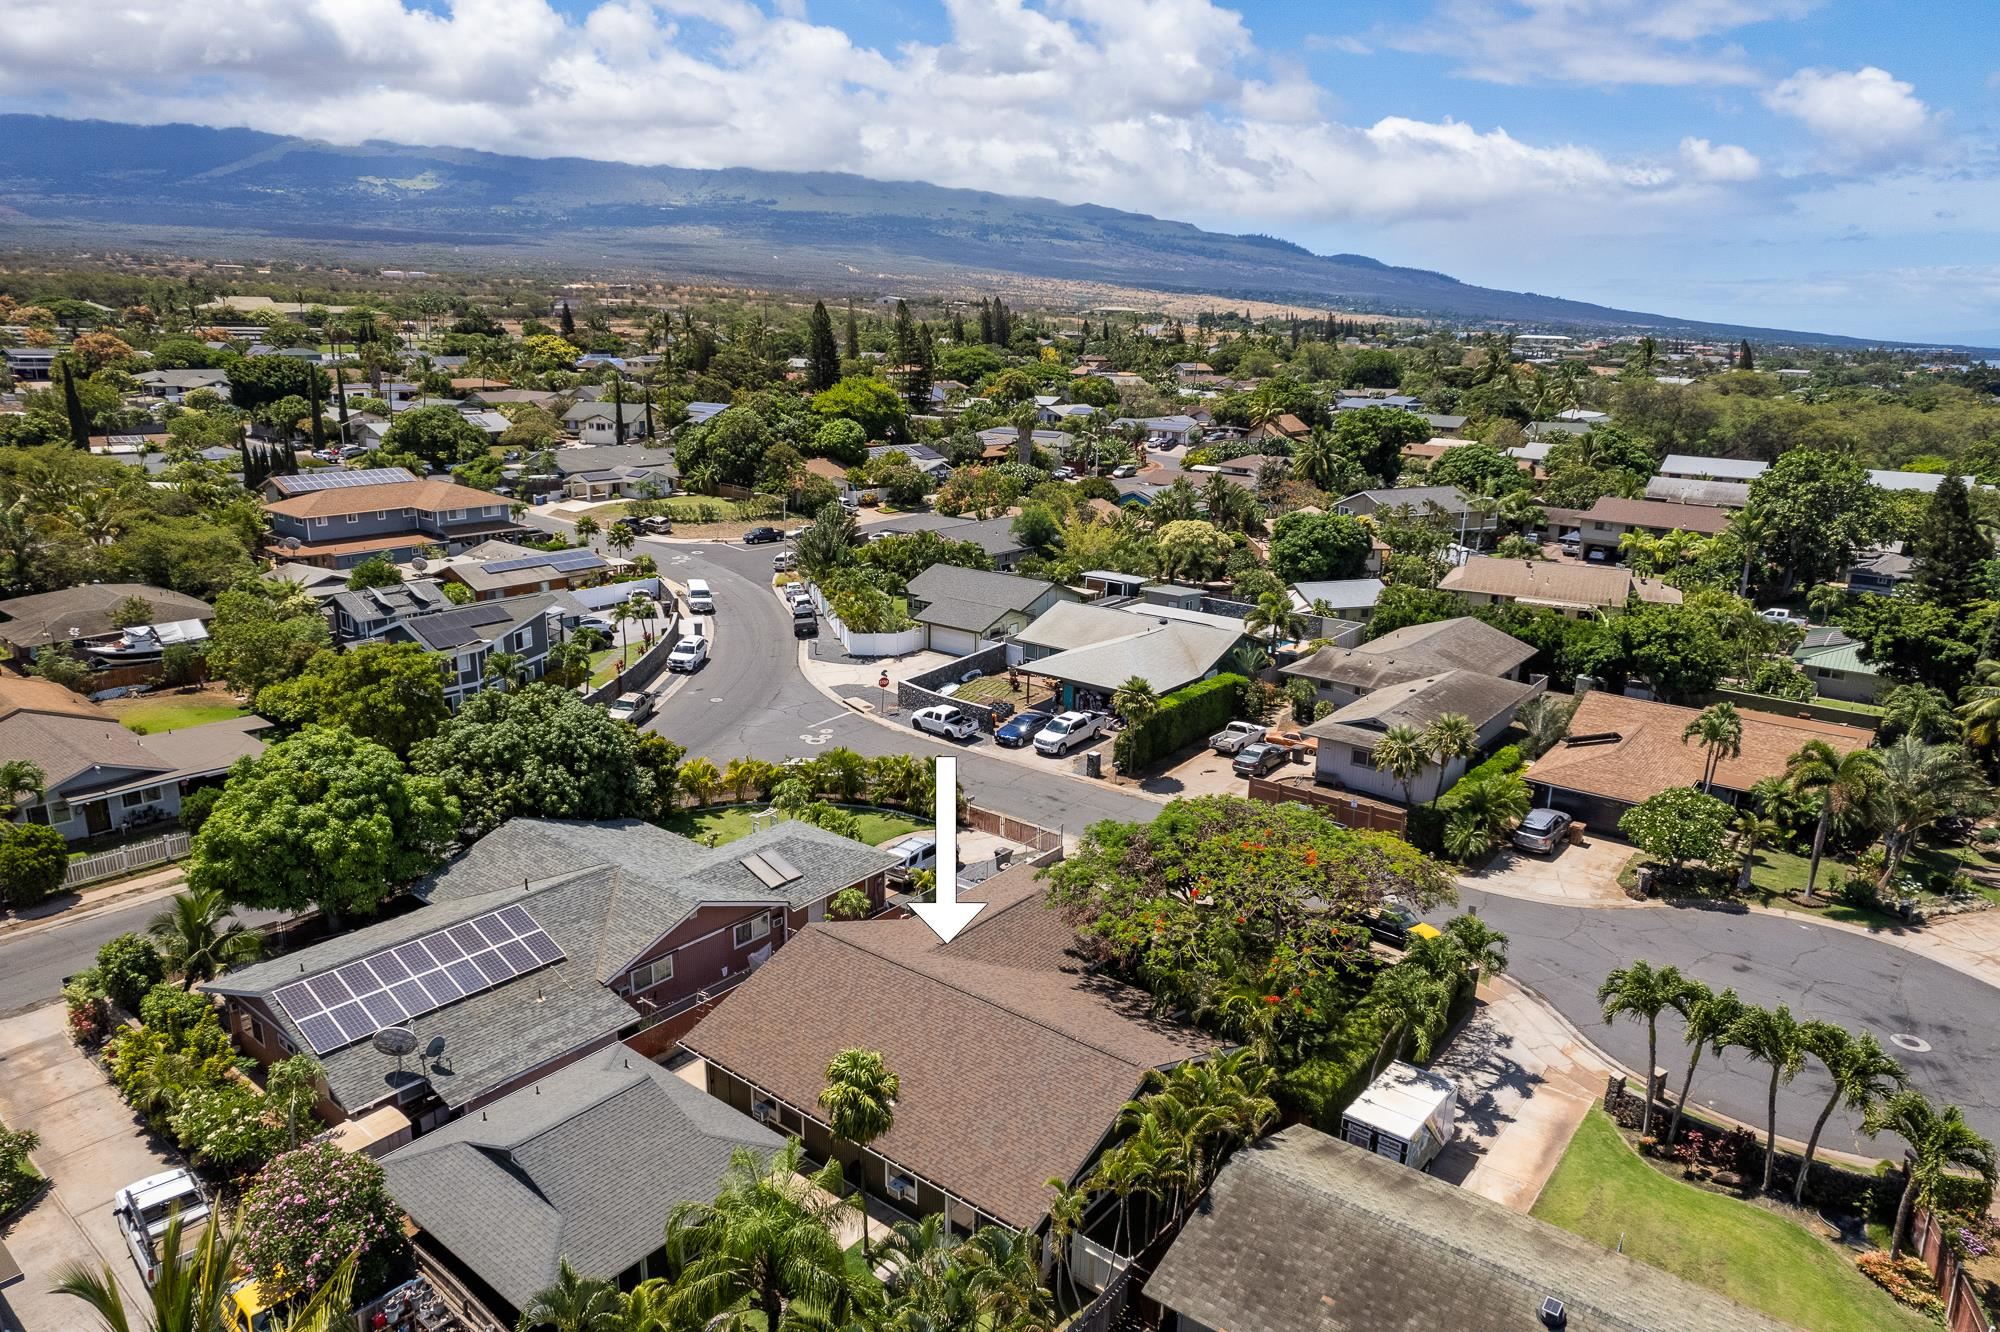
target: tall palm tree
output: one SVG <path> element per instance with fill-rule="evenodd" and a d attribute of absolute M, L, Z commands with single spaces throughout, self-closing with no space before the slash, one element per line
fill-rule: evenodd
<path fill-rule="evenodd" d="M 607 1280 L 582 1277 L 565 1258 L 561 1258 L 556 1283 L 535 1294 L 521 1310 L 517 1323 L 517 1332 L 531 1332 L 535 1329 L 546 1328 L 558 1332 L 594 1332 L 600 1320 L 615 1315 L 619 1306 L 619 1292 L 615 1284 Z"/>
<path fill-rule="evenodd" d="M 1690 1051 L 1681 1094 L 1676 1100 L 1665 1141 L 1670 1147 L 1677 1138 L 1678 1128 L 1689 1097 L 1699 1061 L 1705 1049 L 1719 1055 L 1724 1047 L 1727 1034 L 1741 1015 L 1744 1007 L 1732 987 L 1717 993 L 1698 980 L 1686 977 L 1681 1010 L 1684 1020 L 1684 1038 Z"/>
<path fill-rule="evenodd" d="M 1955 711 L 1967 744 L 1983 749 L 1990 749 L 2000 743 L 2000 661 L 1982 660 L 1975 665 L 1974 683 L 1968 684 L 1960 693 L 1960 702 Z"/>
<path fill-rule="evenodd" d="M 1448 920 L 1442 930 L 1443 935 L 1453 941 L 1462 952 L 1475 982 L 1483 975 L 1490 976 L 1504 973 L 1508 960 L 1508 935 L 1490 926 L 1473 910 Z"/>
<path fill-rule="evenodd" d="M 1743 1012 L 1732 1026 L 1724 1042 L 1725 1046 L 1743 1049 L 1753 1059 L 1768 1065 L 1766 1157 L 1761 1187 L 1767 1193 L 1771 1188 L 1776 1163 L 1775 1134 L 1777 1115 L 1777 1091 L 1781 1082 L 1789 1082 L 1802 1067 L 1805 1054 L 1801 1026 L 1784 1004 L 1770 1009 L 1747 1004 Z"/>
<path fill-rule="evenodd" d="M 1293 606 L 1288 593 L 1281 591 L 1272 591 L 1261 594 L 1256 604 L 1244 617 L 1245 627 L 1252 633 L 1268 634 L 1268 650 L 1274 655 L 1281 641 L 1297 638 L 1304 631 L 1305 619 Z"/>
<path fill-rule="evenodd" d="M 43 799 L 46 793 L 46 779 L 44 771 L 36 764 L 27 760 L 9 760 L 0 763 L 0 795 L 4 795 L 6 806 L 10 809 L 24 796 L 37 801 Z"/>
<path fill-rule="evenodd" d="M 1907 1075 L 1899 1062 L 1885 1052 L 1871 1033 L 1853 1034 L 1832 1023 L 1811 1020 L 1802 1026 L 1801 1041 L 1806 1051 L 1824 1065 L 1833 1083 L 1833 1090 L 1815 1122 L 1806 1145 L 1794 1189 L 1793 1203 L 1802 1203 L 1808 1175 L 1825 1125 L 1836 1107 L 1844 1103 L 1849 1110 L 1868 1114 L 1878 1103 L 1907 1085 Z"/>
<path fill-rule="evenodd" d="M 1052 1194 L 1048 1212 L 1054 1264 L 1060 1272 L 1072 1302 L 1076 1301 L 1078 1292 L 1070 1260 L 1073 1237 L 1084 1227 L 1094 1192 L 1083 1186 L 1072 1188 L 1059 1178 L 1051 1177 L 1046 1183 Z"/>
<path fill-rule="evenodd" d="M 1715 773 L 1722 758 L 1740 757 L 1743 728 L 1742 719 L 1732 703 L 1725 700 L 1714 703 L 1702 710 L 1682 731 L 1682 744 L 1697 740 L 1704 751 L 1703 791 L 1711 795 Z"/>
<path fill-rule="evenodd" d="M 227 968 L 255 959 L 262 953 L 262 937 L 233 918 L 233 909 L 220 888 L 189 889 L 178 894 L 149 922 L 148 933 L 157 941 L 169 974 L 178 974 L 184 990 L 190 990 L 195 982 L 206 981 Z"/>
<path fill-rule="evenodd" d="M 835 1135 L 863 1149 L 892 1128 L 900 1081 L 879 1052 L 850 1047 L 835 1054 L 826 1071 L 827 1084 L 818 1095 L 818 1102 L 828 1113 L 830 1127 Z M 865 1261 L 868 1254 L 866 1205 L 867 1197 L 867 1173 L 865 1160 L 859 1163 L 859 1193 L 862 1216 L 862 1252 Z"/>
<path fill-rule="evenodd" d="M 1929 1209 L 1952 1174 L 1967 1171 L 1977 1173 L 1991 1190 L 2000 1179 L 2000 1165 L 1993 1144 L 1967 1125 L 1958 1106 L 1934 1107 L 1920 1091 L 1905 1089 L 1893 1094 L 1865 1114 L 1862 1128 L 1870 1137 L 1888 1130 L 1903 1138 L 1910 1148 L 1905 1185 L 1900 1195 L 1892 1235 L 1890 1259 L 1900 1256 L 1915 1202 L 1922 1201 Z"/>
<path fill-rule="evenodd" d="M 1793 795 L 1819 795 L 1820 809 L 1812 845 L 1805 895 L 1806 902 L 1811 902 L 1829 828 L 1845 828 L 1860 820 L 1873 805 L 1881 777 L 1878 751 L 1858 748 L 1842 755 L 1824 740 L 1810 740 L 1788 758 L 1784 774 Z"/>
<path fill-rule="evenodd" d="M 989 1327 L 996 1332 L 1046 1332 L 1054 1326 L 1054 1308 L 1050 1292 L 1040 1284 L 1039 1244 L 1037 1238 L 1000 1226 L 981 1228 L 955 1250 L 955 1264 L 971 1302 L 978 1315 L 978 1326 Z"/>
<path fill-rule="evenodd" d="M 1738 591 L 1739 598 L 1749 598 L 1754 568 L 1763 550 L 1776 536 L 1776 525 L 1769 512 L 1754 501 L 1737 512 L 1730 521 L 1727 530 L 1737 541 L 1743 552 Z"/>
<path fill-rule="evenodd" d="M 1421 732 L 1421 742 L 1424 749 L 1437 764 L 1439 771 L 1430 801 L 1433 806 L 1443 791 L 1450 762 L 1455 759 L 1469 759 L 1478 751 L 1478 733 L 1465 715 L 1446 712 L 1426 725 Z"/>
<path fill-rule="evenodd" d="M 1112 700 L 1113 711 L 1131 728 L 1136 729 L 1143 726 L 1158 713 L 1158 700 L 1151 684 L 1143 677 L 1134 675 L 1127 678 L 1114 693 Z"/>
<path fill-rule="evenodd" d="M 1881 750 L 1878 798 L 1886 857 L 1882 883 L 1891 883 L 1920 835 L 1939 819 L 1986 808 L 1991 804 L 1991 792 L 1981 771 L 1964 748 L 1956 745 L 1929 745 L 1908 734 Z"/>
<path fill-rule="evenodd" d="M 1780 835 L 1783 829 L 1775 820 L 1758 808 L 1743 808 L 1732 825 L 1734 848 L 1739 858 L 1738 892 L 1749 891 L 1758 846 Z"/>
<path fill-rule="evenodd" d="M 1687 981 L 1673 965 L 1654 968 L 1648 961 L 1640 960 L 1612 971 L 1598 989 L 1598 997 L 1607 1025 L 1622 1016 L 1646 1022 L 1648 1058 L 1645 1073 L 1646 1088 L 1642 1110 L 1641 1136 L 1650 1138 L 1653 1103 L 1652 1082 L 1657 1066 L 1657 1025 L 1660 1014 L 1688 1003 L 1692 994 Z"/>
<path fill-rule="evenodd" d="M 1411 783 L 1429 763 L 1423 733 L 1414 726 L 1403 724 L 1388 728 L 1377 742 L 1372 754 L 1372 761 L 1377 770 L 1384 772 L 1402 786 L 1406 806 L 1412 802 Z"/>
<path fill-rule="evenodd" d="M 1961 737 L 1961 727 L 1948 698 L 1941 690 L 1920 684 L 1904 684 L 1891 689 L 1882 700 L 1882 716 L 1878 736 L 1885 740 L 1907 733 L 1929 743 L 1957 742 Z"/>
<path fill-rule="evenodd" d="M 224 1303 L 237 1279 L 239 1236 L 233 1218 L 214 1214 L 198 1239 L 184 1247 L 184 1222 L 173 1216 L 160 1243 L 159 1273 L 143 1310 L 128 1310 L 122 1291 L 109 1265 L 94 1271 L 82 1263 L 72 1263 L 61 1271 L 54 1293 L 70 1296 L 89 1306 L 107 1332 L 221 1332 L 226 1324 Z M 293 1309 L 276 1332 L 336 1332 L 350 1316 L 355 1257 L 350 1254 L 312 1297 Z"/>
<path fill-rule="evenodd" d="M 576 519 L 573 525 L 575 535 L 587 546 L 600 531 L 601 527 L 598 521 L 590 515 L 586 514 Z"/>

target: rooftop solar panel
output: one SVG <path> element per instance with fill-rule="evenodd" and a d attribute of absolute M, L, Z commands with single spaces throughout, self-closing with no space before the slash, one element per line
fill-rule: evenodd
<path fill-rule="evenodd" d="M 296 495 L 326 490 L 399 483 L 416 480 L 415 475 L 403 467 L 352 470 L 332 469 L 270 478 L 271 483 L 282 495 Z"/>
<path fill-rule="evenodd" d="M 549 552 L 530 557 L 518 557 L 486 564 L 482 568 L 489 574 L 505 573 L 535 567 L 548 567 L 564 573 L 605 564 L 602 558 L 593 551 L 584 549 Z"/>
<path fill-rule="evenodd" d="M 516 905 L 501 909 L 497 914 L 499 920 L 505 923 L 514 934 L 518 935 L 538 928 L 537 924 L 525 908 Z"/>
<path fill-rule="evenodd" d="M 346 1042 L 337 1024 L 326 1013 L 313 1013 L 297 1022 L 301 1034 L 315 1052 L 323 1053 L 338 1048 Z"/>
<path fill-rule="evenodd" d="M 803 877 L 801 872 L 781 855 L 774 851 L 766 851 L 761 854 L 765 862 L 780 875 L 782 883 L 788 883 Z"/>
<path fill-rule="evenodd" d="M 756 877 L 766 888 L 776 888 L 786 881 L 785 877 L 760 854 L 754 853 L 741 859 L 739 863 Z"/>

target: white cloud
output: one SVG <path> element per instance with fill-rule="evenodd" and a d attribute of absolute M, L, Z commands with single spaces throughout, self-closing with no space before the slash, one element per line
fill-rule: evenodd
<path fill-rule="evenodd" d="M 1764 81 L 1741 48 L 1722 39 L 1737 29 L 1768 21 L 1802 18 L 1818 0 L 1685 0 L 1664 4 L 1654 0 L 1444 0 L 1428 22 L 1382 35 L 1382 41 L 1400 49 L 1449 57 L 1461 76 L 1502 84 L 1581 83 L 1592 85 L 1754 85 Z"/>
<path fill-rule="evenodd" d="M 1703 180 L 1723 182 L 1738 182 L 1754 180 L 1761 174 L 1761 162 L 1757 156 L 1741 146 L 1729 144 L 1715 145 L 1709 139 L 1689 136 L 1680 141 L 1680 155 L 1694 175 Z"/>
<path fill-rule="evenodd" d="M 1859 164 L 1878 162 L 1923 146 L 1936 132 L 1935 117 L 1910 84 L 1877 67 L 1869 66 L 1853 71 L 1805 68 L 1774 86 L 1765 96 L 1766 104 L 1776 112 L 1799 120 L 1838 157 Z"/>

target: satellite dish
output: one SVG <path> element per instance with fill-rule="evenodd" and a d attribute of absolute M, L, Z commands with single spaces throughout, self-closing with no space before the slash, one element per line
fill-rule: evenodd
<path fill-rule="evenodd" d="M 414 556 L 409 562 L 411 568 L 416 572 L 421 573 L 427 570 L 428 566 L 428 562 L 423 556 Z"/>
<path fill-rule="evenodd" d="M 294 552 L 299 549 L 302 544 L 298 538 L 294 536 L 287 536 L 281 544 L 283 548 L 289 552 Z"/>
<path fill-rule="evenodd" d="M 399 1057 L 407 1055 L 415 1051 L 418 1041 L 415 1033 L 406 1027 L 390 1026 L 376 1031 L 370 1040 L 373 1047 L 383 1053 Z"/>
<path fill-rule="evenodd" d="M 443 1057 L 446 1046 L 446 1041 L 443 1035 L 433 1036 L 425 1049 L 425 1058 L 435 1061 Z"/>

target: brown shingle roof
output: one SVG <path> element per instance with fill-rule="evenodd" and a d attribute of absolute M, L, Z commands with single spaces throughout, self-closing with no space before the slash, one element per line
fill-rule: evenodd
<path fill-rule="evenodd" d="M 902 1081 L 894 1127 L 871 1148 L 1010 1225 L 1032 1227 L 1047 1212 L 1049 1176 L 1071 1178 L 1085 1167 L 1147 1070 L 1207 1055 L 1216 1045 L 1198 1032 L 1148 1017 L 1143 993 L 1086 972 L 1072 954 L 1073 932 L 1045 903 L 1035 869 L 1024 864 L 963 894 L 991 904 L 947 947 L 915 919 L 818 924 L 799 932 L 682 1042 L 701 1057 L 814 1117 L 828 1060 L 857 1041 L 881 1052 Z"/>
<path fill-rule="evenodd" d="M 1598 608 L 1620 606 L 1635 591 L 1642 601 L 1681 604 L 1681 591 L 1651 578 L 1639 577 L 1624 568 L 1562 562 L 1476 557 L 1449 571 L 1439 584 L 1443 590 L 1498 597 L 1527 603 L 1569 608 Z"/>
<path fill-rule="evenodd" d="M 22 677 L 0 670 L 0 722 L 23 712 L 78 717 L 95 721 L 109 720 L 109 714 L 93 702 L 52 681 L 33 677 Z"/>
<path fill-rule="evenodd" d="M 1719 534 L 1728 527 L 1731 516 L 1728 511 L 1717 507 L 1652 499 L 1628 499 L 1605 495 L 1580 516 L 1586 520 L 1647 528 L 1681 529 L 1705 535 Z"/>
<path fill-rule="evenodd" d="M 427 511 L 458 510 L 510 503 L 505 497 L 440 479 L 422 479 L 376 486 L 336 487 L 307 493 L 267 504 L 268 512 L 294 517 L 315 517 L 398 509 L 407 507 Z"/>
<path fill-rule="evenodd" d="M 1704 768 L 1704 750 L 1694 742 L 1682 743 L 1682 731 L 1700 714 L 1697 709 L 1625 697 L 1602 689 L 1586 693 L 1570 720 L 1568 737 L 1531 766 L 1526 775 L 1532 782 L 1636 804 L 1667 788 L 1698 785 Z M 1787 759 L 1809 740 L 1821 739 L 1841 753 L 1864 747 L 1871 736 L 1863 729 L 1810 719 L 1738 709 L 1743 725 L 1740 757 L 1722 759 L 1716 770 L 1716 786 L 1746 792 L 1758 779 L 1782 774 Z"/>

